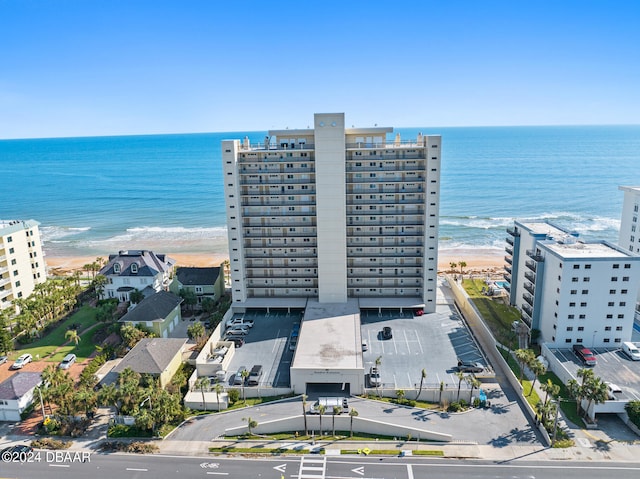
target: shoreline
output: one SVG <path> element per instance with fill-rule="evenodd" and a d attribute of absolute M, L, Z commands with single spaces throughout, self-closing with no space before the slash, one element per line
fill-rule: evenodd
<path fill-rule="evenodd" d="M 439 253 L 438 262 L 438 273 L 452 271 L 450 263 L 463 261 L 468 264 L 464 269 L 464 274 L 484 274 L 497 275 L 503 273 L 504 259 L 503 253 L 495 249 L 480 249 L 443 250 Z M 97 258 L 93 256 L 45 256 L 48 273 L 55 276 L 62 276 L 69 275 L 76 271 L 83 271 L 83 266 L 94 262 Z M 195 267 L 219 267 L 222 262 L 229 259 L 228 254 L 224 253 L 170 253 L 164 253 L 176 261 L 176 266 Z M 108 254 L 97 257 L 108 259 Z"/>

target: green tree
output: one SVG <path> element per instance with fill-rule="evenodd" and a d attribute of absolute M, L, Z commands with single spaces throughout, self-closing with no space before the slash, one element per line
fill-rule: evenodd
<path fill-rule="evenodd" d="M 404 390 L 400 389 L 398 389 L 397 391 L 396 389 L 396 394 L 398 403 L 402 404 L 404 402 L 405 396 L 406 394 Z"/>
<path fill-rule="evenodd" d="M 531 386 L 531 388 L 528 394 L 530 396 L 533 392 L 536 381 L 538 378 L 538 376 L 545 374 L 547 370 L 543 363 L 536 359 L 534 359 L 529 366 L 534 375 L 534 380 Z"/>
<path fill-rule="evenodd" d="M 589 379 L 585 385 L 585 398 L 588 402 L 587 407 L 585 412 L 588 413 L 593 403 L 598 404 L 604 403 L 608 398 L 608 387 L 606 383 L 599 377 L 594 377 Z"/>
<path fill-rule="evenodd" d="M 108 281 L 107 277 L 103 275 L 95 275 L 91 283 L 91 287 L 93 290 L 96 298 L 102 298 L 104 293 L 104 288 Z"/>
<path fill-rule="evenodd" d="M 581 405 L 581 401 L 583 396 L 583 390 L 579 383 L 574 379 L 570 379 L 567 383 L 568 392 L 571 397 L 576 400 L 576 413 L 579 414 L 580 409 Z"/>
<path fill-rule="evenodd" d="M 110 300 L 99 306 L 96 311 L 96 319 L 101 322 L 110 322 L 112 321 L 117 308 L 116 304 Z"/>
<path fill-rule="evenodd" d="M 515 357 L 520 367 L 520 371 L 519 382 L 522 383 L 525 369 L 527 367 L 535 360 L 535 355 L 533 351 L 528 349 L 518 349 L 514 351 Z"/>
<path fill-rule="evenodd" d="M 101 388 L 98 394 L 98 404 L 105 406 L 115 406 L 117 414 L 120 414 L 119 392 L 115 384 L 111 383 L 106 385 Z"/>
<path fill-rule="evenodd" d="M 353 437 L 353 418 L 358 416 L 359 415 L 358 411 L 353 408 L 352 407 L 349 413 L 350 419 L 350 437 Z"/>
<path fill-rule="evenodd" d="M 380 366 L 382 362 L 382 356 L 378 356 L 375 360 L 375 366 L 379 374 L 380 368 Z M 377 381 L 376 384 L 376 389 L 379 397 L 381 397 L 381 393 L 379 388 L 380 386 L 381 381 Z"/>
<path fill-rule="evenodd" d="M 179 292 L 179 296 L 182 298 L 184 303 L 188 308 L 191 313 L 193 313 L 194 307 L 197 302 L 197 297 L 194 291 L 190 290 L 182 289 Z"/>
<path fill-rule="evenodd" d="M 247 418 L 242 418 L 242 420 L 247 422 L 248 431 L 248 435 L 251 436 L 253 435 L 253 431 L 252 433 L 253 428 L 257 427 L 258 425 L 258 423 L 250 417 L 245 417 Z"/>
<path fill-rule="evenodd" d="M 332 411 L 333 412 L 332 419 L 332 424 L 333 436 L 335 436 L 335 419 L 336 415 L 340 414 L 341 410 L 341 407 L 337 406 L 333 406 Z"/>
<path fill-rule="evenodd" d="M 241 374 L 242 378 L 242 394 L 244 403 L 246 404 L 245 387 L 246 381 L 250 374 L 250 370 L 244 369 Z"/>
<path fill-rule="evenodd" d="M 459 401 L 461 385 L 462 381 L 464 381 L 466 376 L 464 372 L 460 371 L 456 371 L 454 374 L 458 379 L 457 397 L 457 401 Z"/>
<path fill-rule="evenodd" d="M 468 264 L 464 261 L 460 261 L 459 260 L 458 265 L 460 267 L 460 271 L 461 277 L 463 274 L 463 267 L 464 269 L 467 265 Z"/>
<path fill-rule="evenodd" d="M 144 299 L 144 295 L 140 290 L 136 289 L 135 289 L 129 293 L 129 299 L 130 303 L 134 304 L 138 304 L 139 303 Z"/>
<path fill-rule="evenodd" d="M 148 336 L 148 334 L 140 329 L 130 324 L 126 324 L 121 327 L 120 331 L 120 335 L 124 343 L 127 347 L 132 348 L 143 338 Z"/>
<path fill-rule="evenodd" d="M 202 400 L 203 410 L 206 410 L 205 391 L 206 390 L 208 390 L 211 384 L 210 378 L 206 376 L 202 376 L 197 379 L 194 386 L 199 389 L 200 389 L 202 396 Z M 219 407 L 219 402 L 218 405 Z"/>
<path fill-rule="evenodd" d="M 541 383 L 540 387 L 545 393 L 544 403 L 547 404 L 550 396 L 554 397 L 558 395 L 560 391 L 560 386 L 555 384 L 549 379 L 545 383 Z"/>
<path fill-rule="evenodd" d="M 458 266 L 458 263 L 454 262 L 450 262 L 450 265 L 451 269 L 455 271 Z"/>
<path fill-rule="evenodd" d="M 0 311 L 0 351 L 6 354 L 13 349 L 13 342 L 10 331 L 7 329 L 9 320 L 8 315 L 3 313 L 7 310 Z"/>
<path fill-rule="evenodd" d="M 439 404 L 442 404 L 442 396 L 444 389 L 444 381 L 441 381 L 439 387 Z"/>
<path fill-rule="evenodd" d="M 214 387 L 214 392 L 215 390 L 216 395 L 218 410 L 219 411 L 221 410 L 220 403 L 220 395 L 223 391 L 224 393 L 224 388 L 221 383 L 216 383 Z"/>
<path fill-rule="evenodd" d="M 302 403 L 303 414 L 304 424 L 305 436 L 308 436 L 307 414 L 307 403 L 306 401 L 308 397 L 305 393 L 301 395 Z"/>
<path fill-rule="evenodd" d="M 65 338 L 74 343 L 77 349 L 77 346 L 81 339 L 76 329 L 69 329 L 65 334 Z"/>
<path fill-rule="evenodd" d="M 421 376 L 418 394 L 417 393 L 416 400 L 418 400 L 422 391 L 423 387 L 424 380 L 426 379 L 427 375 L 426 370 L 423 368 L 421 371 Z"/>
<path fill-rule="evenodd" d="M 319 416 L 319 424 L 320 428 L 319 435 L 322 436 L 322 417 L 326 410 L 326 406 L 323 404 L 319 404 L 318 408 Z"/>
<path fill-rule="evenodd" d="M 215 302 L 212 298 L 206 297 L 205 296 L 202 300 L 201 305 L 203 312 L 207 314 L 210 314 L 214 312 L 216 307 Z"/>
<path fill-rule="evenodd" d="M 206 333 L 204 326 L 200 321 L 196 321 L 191 325 L 187 328 L 187 334 L 190 339 L 196 341 L 197 343 L 200 342 Z"/>

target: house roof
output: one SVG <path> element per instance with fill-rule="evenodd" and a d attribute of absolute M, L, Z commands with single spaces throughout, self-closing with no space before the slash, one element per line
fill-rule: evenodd
<path fill-rule="evenodd" d="M 41 372 L 18 372 L 8 378 L 0 384 L 0 399 L 5 400 L 14 400 L 19 399 L 42 382 Z"/>
<path fill-rule="evenodd" d="M 177 354 L 181 353 L 187 340 L 186 338 L 144 338 L 137 343 L 113 370 L 113 372 L 119 373 L 128 367 L 141 374 L 160 374 L 166 370 L 171 362 Z"/>
<path fill-rule="evenodd" d="M 189 286 L 214 285 L 218 279 L 220 268 L 218 267 L 179 267 L 176 271 L 176 275 L 180 284 L 182 285 Z"/>
<path fill-rule="evenodd" d="M 129 311 L 118 321 L 123 322 L 136 322 L 164 321 L 173 310 L 180 305 L 183 300 L 172 293 L 164 291 L 160 291 L 143 299 L 142 301 Z"/>
<path fill-rule="evenodd" d="M 152 251 L 146 250 L 130 250 L 128 251 L 121 251 L 116 255 L 109 255 L 109 259 L 106 265 L 100 270 L 100 274 L 106 276 L 134 276 L 143 277 L 154 276 L 161 272 L 165 272 L 171 269 L 175 265 L 175 261 L 164 254 L 156 254 Z M 114 266 L 117 264 L 119 268 L 119 272 L 115 271 Z M 136 265 L 133 270 L 132 265 Z M 134 272 L 136 267 L 138 272 Z"/>

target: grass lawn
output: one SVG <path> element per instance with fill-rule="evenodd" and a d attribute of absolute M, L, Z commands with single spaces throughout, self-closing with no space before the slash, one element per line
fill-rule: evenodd
<path fill-rule="evenodd" d="M 520 320 L 520 312 L 514 307 L 508 306 L 481 293 L 482 288 L 487 286 L 483 279 L 464 279 L 462 285 L 498 342 L 513 348 L 518 347 L 515 343 L 516 339 L 512 329 L 512 323 L 517 320 Z"/>
<path fill-rule="evenodd" d="M 240 398 L 236 403 L 229 406 L 227 410 L 239 409 L 248 406 L 253 406 L 265 403 L 271 402 L 289 397 L 292 397 L 292 395 L 266 397 L 258 398 L 246 398 L 246 402 L 242 400 L 242 394 Z M 302 403 L 300 403 L 300 408 L 302 408 Z"/>
<path fill-rule="evenodd" d="M 79 361 L 86 359 L 93 351 L 96 347 L 92 343 L 91 339 L 93 332 L 91 331 L 81 335 L 81 340 L 77 348 L 72 344 L 66 346 L 53 356 L 49 356 L 63 344 L 68 341 L 65 335 L 71 324 L 79 324 L 79 332 L 93 325 L 97 324 L 96 315 L 96 309 L 88 306 L 83 306 L 82 308 L 40 339 L 31 344 L 25 345 L 18 351 L 18 354 L 30 353 L 34 358 L 38 357 L 47 361 L 60 361 L 67 353 L 72 352 L 77 355 Z"/>

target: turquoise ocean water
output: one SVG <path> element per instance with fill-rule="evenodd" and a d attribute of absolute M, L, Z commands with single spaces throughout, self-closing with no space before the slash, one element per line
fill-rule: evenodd
<path fill-rule="evenodd" d="M 205 134 L 11 140 L 0 140 L 0 219 L 33 218 L 41 222 L 46 254 L 53 256 L 84 256 L 103 255 L 126 248 L 148 248 L 177 253 L 226 253 L 226 237 L 220 140 L 248 136 L 253 142 L 263 141 L 266 131 Z M 403 139 L 415 138 L 418 132 L 442 135 L 442 155 L 440 249 L 444 251 L 470 250 L 498 253 L 504 246 L 505 229 L 515 218 L 548 219 L 578 231 L 587 239 L 617 240 L 622 198 L 618 185 L 640 185 L 640 126 L 565 126 L 551 127 L 397 128 Z"/>

